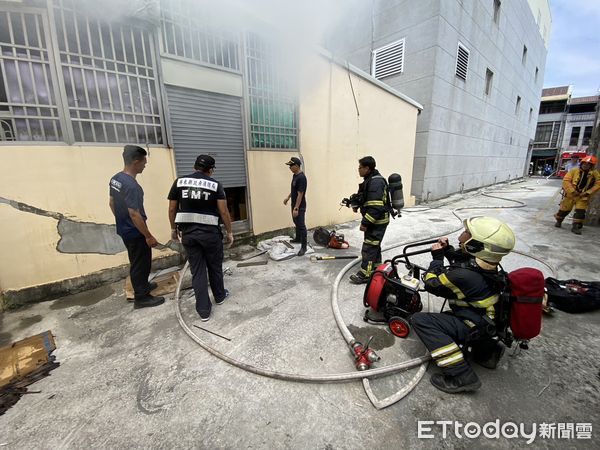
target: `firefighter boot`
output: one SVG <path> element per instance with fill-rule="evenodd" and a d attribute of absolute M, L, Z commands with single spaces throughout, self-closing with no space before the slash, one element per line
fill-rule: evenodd
<path fill-rule="evenodd" d="M 577 235 L 581 235 L 582 233 L 581 229 L 582 231 L 583 224 L 581 223 L 573 223 L 572 226 L 571 232 Z"/>
<path fill-rule="evenodd" d="M 366 276 L 361 272 L 360 271 L 355 274 L 350 275 L 349 279 L 350 283 L 355 284 L 364 284 L 368 282 L 370 278 Z"/>
<path fill-rule="evenodd" d="M 554 225 L 555 227 L 560 228 L 561 228 L 562 222 L 562 220 L 559 220 L 557 219 Z"/>
<path fill-rule="evenodd" d="M 475 391 L 481 387 L 481 383 L 476 374 L 471 369 L 469 371 L 463 374 L 455 376 L 440 373 L 432 375 L 430 380 L 434 387 L 444 392 L 454 394 L 454 393 Z"/>
<path fill-rule="evenodd" d="M 306 253 L 307 249 L 307 237 L 305 236 L 304 235 L 301 239 L 301 247 L 297 255 L 298 256 L 302 256 Z"/>

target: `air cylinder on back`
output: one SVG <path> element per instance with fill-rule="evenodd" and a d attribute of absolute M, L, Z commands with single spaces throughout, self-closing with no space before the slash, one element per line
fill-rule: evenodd
<path fill-rule="evenodd" d="M 392 206 L 397 211 L 404 207 L 403 188 L 401 175 L 394 173 L 388 177 L 388 182 L 391 200 Z"/>

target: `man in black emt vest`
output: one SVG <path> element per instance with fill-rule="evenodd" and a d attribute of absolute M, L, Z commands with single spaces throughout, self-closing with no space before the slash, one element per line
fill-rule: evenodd
<path fill-rule="evenodd" d="M 193 173 L 176 179 L 169 193 L 169 219 L 174 241 L 180 239 L 187 252 L 192 276 L 192 283 L 196 299 L 196 309 L 202 321 L 208 321 L 211 315 L 212 305 L 208 293 L 209 282 L 216 305 L 222 304 L 230 293 L 224 286 L 222 267 L 223 259 L 223 237 L 219 224 L 221 220 L 226 230 L 229 247 L 234 241 L 224 188 L 221 183 L 211 177 L 215 169 L 215 159 L 208 155 L 200 155 L 196 160 Z"/>

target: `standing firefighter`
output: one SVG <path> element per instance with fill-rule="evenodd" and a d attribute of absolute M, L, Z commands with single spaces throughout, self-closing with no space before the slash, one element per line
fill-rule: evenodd
<path fill-rule="evenodd" d="M 475 361 L 487 368 L 495 368 L 504 350 L 503 345 L 492 339 L 489 331 L 495 329 L 495 306 L 504 287 L 504 279 L 498 271 L 500 260 L 514 248 L 515 240 L 512 230 L 502 222 L 492 217 L 474 217 L 464 221 L 465 229 L 459 237 L 460 252 L 448 245 L 448 238 L 442 238 L 431 249 L 433 259 L 424 277 L 425 289 L 432 294 L 449 299 L 451 311 L 440 313 L 415 313 L 410 320 L 414 329 L 430 352 L 433 359 L 443 372 L 431 376 L 431 383 L 438 389 L 448 393 L 454 393 L 477 390 L 481 385 L 480 380 L 467 362 L 459 345 L 472 344 Z M 444 256 L 451 262 L 449 266 L 444 266 Z"/>
<path fill-rule="evenodd" d="M 357 273 L 350 276 L 350 282 L 354 284 L 366 283 L 369 279 L 376 266 L 381 260 L 381 243 L 390 219 L 390 207 L 388 193 L 388 184 L 384 177 L 375 169 L 376 165 L 375 159 L 369 156 L 359 159 L 358 174 L 365 179 L 359 186 L 359 191 L 357 195 L 357 205 L 352 207 L 356 213 L 359 209 L 362 216 L 360 231 L 364 232 L 364 238 L 361 253 L 362 259 L 361 268 Z"/>
<path fill-rule="evenodd" d="M 595 168 L 597 161 L 596 156 L 588 155 L 581 160 L 580 166 L 572 169 L 564 176 L 563 185 L 564 197 L 559 206 L 559 210 L 554 216 L 556 220 L 555 226 L 560 228 L 565 217 L 575 208 L 571 232 L 580 235 L 589 201 L 591 196 L 600 189 L 600 174 Z"/>

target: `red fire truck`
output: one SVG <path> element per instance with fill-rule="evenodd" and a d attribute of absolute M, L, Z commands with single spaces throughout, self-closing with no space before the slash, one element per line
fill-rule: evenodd
<path fill-rule="evenodd" d="M 563 152 L 560 157 L 557 172 L 557 176 L 563 177 L 567 172 L 567 165 L 572 158 L 577 158 L 577 165 L 581 159 L 587 155 L 586 152 L 578 152 Z"/>

